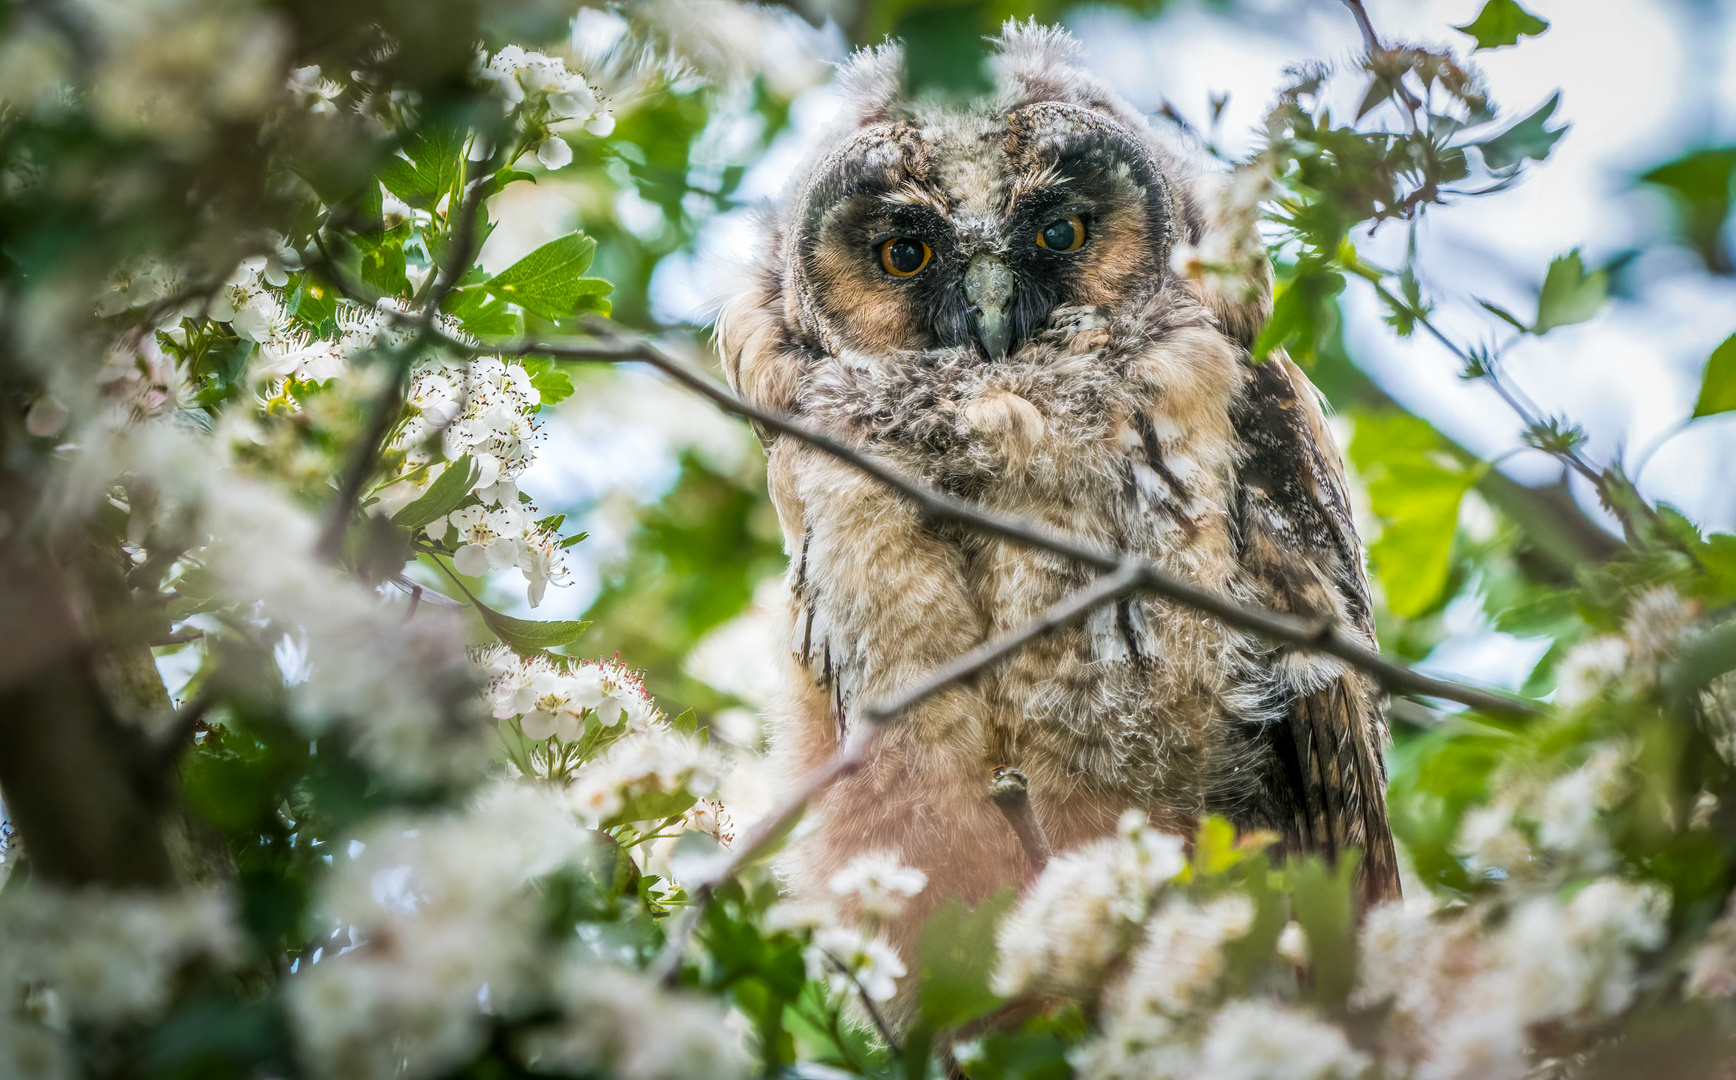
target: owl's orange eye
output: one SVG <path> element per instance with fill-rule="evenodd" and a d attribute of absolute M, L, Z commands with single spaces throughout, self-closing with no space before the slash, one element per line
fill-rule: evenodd
<path fill-rule="evenodd" d="M 1085 242 L 1086 234 L 1084 222 L 1079 215 L 1070 215 L 1047 224 L 1037 235 L 1037 244 L 1044 248 L 1061 252 L 1077 251 Z"/>
<path fill-rule="evenodd" d="M 879 248 L 881 266 L 890 274 L 897 277 L 910 277 L 922 270 L 930 260 L 932 252 L 927 244 L 919 240 L 906 237 L 897 237 L 883 243 Z"/>

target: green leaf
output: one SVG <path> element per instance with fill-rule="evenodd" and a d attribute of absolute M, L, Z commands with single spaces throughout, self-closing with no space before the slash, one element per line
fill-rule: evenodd
<path fill-rule="evenodd" d="M 1473 37 L 1477 43 L 1475 51 L 1514 45 L 1521 36 L 1538 36 L 1549 28 L 1549 23 L 1524 9 L 1514 0 L 1489 0 L 1475 20 L 1456 29 Z"/>
<path fill-rule="evenodd" d="M 671 792 L 659 791 L 643 792 L 628 799 L 622 809 L 602 824 L 605 828 L 633 822 L 656 821 L 683 814 L 698 801 L 696 796 L 683 789 Z"/>
<path fill-rule="evenodd" d="M 951 1027 L 983 1015 L 999 1007 L 1003 999 L 988 986 L 998 956 L 994 935 L 1001 916 L 1010 908 L 1016 895 L 1010 886 L 989 897 L 972 911 L 955 897 L 933 913 L 922 929 L 919 943 L 921 1016 L 924 1024 L 938 1028 Z"/>
<path fill-rule="evenodd" d="M 1728 274 L 1735 268 L 1725 238 L 1725 225 L 1731 214 L 1736 187 L 1736 145 L 1697 150 L 1644 174 L 1640 179 L 1668 190 L 1678 210 L 1677 232 L 1683 241 L 1698 252 L 1708 269 L 1715 273 Z"/>
<path fill-rule="evenodd" d="M 1389 415 L 1361 414 L 1357 419 L 1350 455 L 1367 481 L 1372 510 L 1385 522 L 1380 536 L 1369 548 L 1370 561 L 1386 595 L 1388 607 L 1396 614 L 1412 618 L 1428 612 L 1441 600 L 1450 576 L 1452 551 L 1462 499 L 1481 474 L 1443 464 L 1440 438 L 1426 422 L 1397 412 Z"/>
<path fill-rule="evenodd" d="M 457 319 L 465 331 L 481 339 L 516 338 L 523 334 L 523 317 L 517 313 L 503 300 L 489 294 L 485 288 L 460 288 L 452 291 L 442 305 L 442 310 Z"/>
<path fill-rule="evenodd" d="M 1702 386 L 1692 416 L 1698 418 L 1736 410 L 1736 334 L 1733 334 L 1714 350 L 1708 360 L 1702 382 Z"/>
<path fill-rule="evenodd" d="M 1293 278 L 1276 290 L 1272 314 L 1256 340 L 1252 353 L 1255 360 L 1262 360 L 1276 348 L 1285 347 L 1293 360 L 1304 363 L 1312 359 L 1336 325 L 1337 316 L 1334 298 L 1346 287 L 1342 274 L 1317 267 L 1300 267 Z"/>
<path fill-rule="evenodd" d="M 595 240 L 578 232 L 543 245 L 484 284 L 483 288 L 503 299 L 518 304 L 528 312 L 549 319 L 569 317 L 587 303 L 588 298 L 604 296 L 613 286 L 605 280 L 581 276 L 591 264 L 596 246 Z"/>
<path fill-rule="evenodd" d="M 1348 996 L 1355 980 L 1357 945 L 1357 922 L 1352 888 L 1359 857 L 1355 851 L 1347 851 L 1331 869 L 1318 857 L 1309 857 L 1296 864 L 1291 872 L 1293 887 L 1292 899 L 1294 915 L 1307 940 L 1312 988 L 1316 999 L 1330 1010 L 1340 1007 Z"/>
<path fill-rule="evenodd" d="M 1527 159 L 1542 161 L 1548 156 L 1554 145 L 1569 130 L 1567 125 L 1551 130 L 1545 126 L 1559 104 L 1559 92 L 1550 97 L 1540 108 L 1505 131 L 1483 142 L 1472 144 L 1480 147 L 1486 167 L 1498 171 L 1514 168 Z"/>
<path fill-rule="evenodd" d="M 487 626 L 503 642 L 520 651 L 544 650 L 567 644 L 579 638 L 588 626 L 588 622 L 578 620 L 536 621 L 518 619 L 493 610 L 470 597 Z"/>
<path fill-rule="evenodd" d="M 409 295 L 410 287 L 405 273 L 406 263 L 403 246 L 410 234 L 410 226 L 406 223 L 380 233 L 352 235 L 348 238 L 353 245 L 359 258 L 359 273 L 363 282 L 387 297 Z"/>
<path fill-rule="evenodd" d="M 574 390 L 570 375 L 552 360 L 541 358 L 529 358 L 523 361 L 523 366 L 530 375 L 532 386 L 538 390 L 542 405 L 556 404 L 571 396 Z"/>
<path fill-rule="evenodd" d="M 391 519 L 394 524 L 413 531 L 452 511 L 470 494 L 480 473 L 480 466 L 474 463 L 470 455 L 466 454 L 450 464 L 421 496 L 400 509 Z"/>
<path fill-rule="evenodd" d="M 418 209 L 431 210 L 447 194 L 456 188 L 463 164 L 463 136 L 455 129 L 436 127 L 423 131 L 403 148 L 405 156 L 392 156 L 380 167 L 380 180 L 387 190 L 403 202 Z"/>
<path fill-rule="evenodd" d="M 1606 301 L 1608 294 L 1608 273 L 1600 269 L 1587 274 L 1579 250 L 1575 249 L 1566 255 L 1558 257 L 1551 262 L 1539 297 L 1537 318 L 1530 332 L 1541 335 L 1556 327 L 1584 322 L 1594 317 Z"/>

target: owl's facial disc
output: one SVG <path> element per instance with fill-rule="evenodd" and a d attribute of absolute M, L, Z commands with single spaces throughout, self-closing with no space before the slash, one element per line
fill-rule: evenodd
<path fill-rule="evenodd" d="M 788 295 L 795 298 L 802 331 L 817 348 L 882 356 L 944 348 L 975 348 L 990 363 L 1008 356 L 1045 329 L 1055 309 L 1083 305 L 1112 308 L 1163 282 L 1172 230 L 1168 184 L 1141 138 L 1108 116 L 1070 105 L 1050 102 L 1021 107 L 1008 114 L 972 112 L 865 127 L 833 149 L 805 186 L 792 219 Z"/>

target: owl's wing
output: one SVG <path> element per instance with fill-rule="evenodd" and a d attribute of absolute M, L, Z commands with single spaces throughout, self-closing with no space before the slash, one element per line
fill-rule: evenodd
<path fill-rule="evenodd" d="M 1324 419 L 1315 388 L 1288 358 L 1279 352 L 1251 367 L 1248 388 L 1233 418 L 1245 457 L 1239 473 L 1237 516 L 1240 556 L 1270 605 L 1306 618 L 1329 617 L 1373 646 L 1374 632 L 1369 591 L 1347 495 L 1342 463 Z M 1253 728 L 1266 788 L 1251 822 L 1281 833 L 1284 849 L 1333 857 L 1348 845 L 1362 849 L 1359 893 L 1366 905 L 1399 896 L 1396 856 L 1385 810 L 1383 694 L 1365 674 L 1312 658 L 1280 657 L 1281 719 Z"/>

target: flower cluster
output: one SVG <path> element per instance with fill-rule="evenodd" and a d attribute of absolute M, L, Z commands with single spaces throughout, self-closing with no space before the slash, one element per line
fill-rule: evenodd
<path fill-rule="evenodd" d="M 590 836 L 552 792 L 537 786 L 506 782 L 486 790 L 466 812 L 390 819 L 355 837 L 325 887 L 321 907 L 334 930 L 328 954 L 301 966 L 288 983 L 288 999 L 302 1048 L 324 1076 L 430 1075 L 473 1055 L 486 1038 L 488 1018 L 481 1001 L 496 1011 L 511 1010 L 540 995 L 541 911 L 533 883 L 564 866 L 584 863 L 591 850 Z"/>
<path fill-rule="evenodd" d="M 908 900 L 921 892 L 927 884 L 927 875 L 920 870 L 903 865 L 897 853 L 889 851 L 875 851 L 859 855 L 830 879 L 828 885 L 831 892 L 856 905 L 865 919 L 885 919 L 894 917 L 901 911 Z"/>
<path fill-rule="evenodd" d="M 1131 810 L 1123 816 L 1118 836 L 1097 841 L 1053 858 L 1017 908 L 1003 922 L 997 935 L 1002 957 L 995 978 L 996 990 L 1009 996 L 1030 991 L 1057 994 L 1082 993 L 1097 985 L 1114 959 L 1123 954 L 1144 921 L 1158 892 L 1187 866 L 1183 839 L 1151 829 L 1143 813 Z"/>
<path fill-rule="evenodd" d="M 897 981 L 908 973 L 906 966 L 896 949 L 883 939 L 843 927 L 823 926 L 815 931 L 804 953 L 809 978 L 825 981 L 833 994 L 850 996 L 859 993 L 872 1002 L 887 1002 L 897 994 Z"/>
<path fill-rule="evenodd" d="M 583 76 L 569 70 L 562 59 L 510 45 L 491 55 L 479 55 L 477 76 L 496 91 L 506 112 L 516 112 L 525 125 L 580 128 L 599 138 L 611 134 L 616 122 Z M 572 162 L 572 148 L 560 135 L 550 132 L 537 143 L 536 157 L 548 169 L 559 169 Z"/>
<path fill-rule="evenodd" d="M 1529 1074 L 1530 1032 L 1545 1024 L 1583 1031 L 1618 1014 L 1634 1000 L 1638 954 L 1662 944 L 1668 897 L 1656 888 L 1600 878 L 1565 900 L 1550 890 L 1507 901 L 1503 898 L 1482 902 L 1469 910 L 1435 915 L 1394 904 L 1371 913 L 1363 933 L 1361 978 L 1351 1002 L 1361 1008 L 1389 1008 L 1382 1034 L 1382 1055 L 1398 1069 L 1433 1078 L 1517 1078 Z"/>
<path fill-rule="evenodd" d="M 231 897 L 210 889 L 177 894 L 107 893 L 97 890 L 66 891 L 40 883 L 14 883 L 0 900 L 0 999 L 0 1033 L 40 1044 L 44 1053 L 52 1053 L 60 1032 L 75 1024 L 104 1024 L 151 1019 L 169 1002 L 175 977 L 183 965 L 204 959 L 220 965 L 232 961 L 240 945 Z M 24 1016 L 11 1015 L 20 1000 L 32 1003 Z M 7 1032 L 7 1019 L 16 1023 L 16 1031 Z"/>
<path fill-rule="evenodd" d="M 1198 244 L 1177 243 L 1171 252 L 1170 267 L 1178 276 L 1196 282 L 1209 291 L 1240 303 L 1266 295 L 1270 287 L 1271 271 L 1265 244 L 1259 228 L 1263 205 L 1278 194 L 1278 186 L 1268 163 L 1257 161 L 1216 179 L 1207 189 L 1204 201 L 1208 224 Z"/>
<path fill-rule="evenodd" d="M 703 798 L 715 792 L 721 767 L 711 750 L 695 739 L 666 728 L 654 727 L 647 730 L 630 732 L 576 772 L 571 799 L 581 814 L 593 822 L 606 822 L 631 813 L 633 807 L 648 796 L 682 793 Z M 643 820 L 662 815 L 658 813 L 646 813 L 626 820 Z"/>
<path fill-rule="evenodd" d="M 604 728 L 613 728 L 625 719 L 629 731 L 642 732 L 666 725 L 636 673 L 616 661 L 579 661 L 543 654 L 525 657 L 502 645 L 479 653 L 478 662 L 491 677 L 485 694 L 494 718 L 504 720 L 517 716 L 525 735 L 538 741 L 553 738 L 570 743 L 579 739 L 589 719 Z"/>

